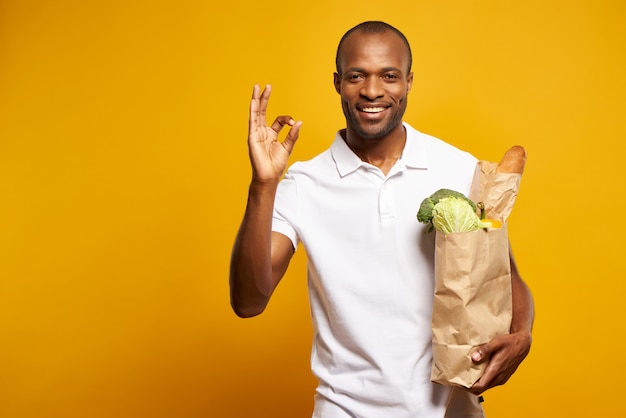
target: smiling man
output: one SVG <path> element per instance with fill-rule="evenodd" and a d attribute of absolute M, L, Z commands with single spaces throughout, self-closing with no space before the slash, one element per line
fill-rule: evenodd
<path fill-rule="evenodd" d="M 369 25 L 355 28 L 344 35 L 338 48 L 336 63 L 337 71 L 334 75 L 335 88 L 341 96 L 343 111 L 347 122 L 346 142 L 351 149 L 366 161 L 372 163 L 362 154 L 372 151 L 376 154 L 389 151 L 393 154 L 387 164 L 392 165 L 403 150 L 406 134 L 401 122 L 407 105 L 407 96 L 412 84 L 413 74 L 411 70 L 412 59 L 408 43 L 402 34 L 391 29 L 378 33 L 383 26 Z M 364 35 L 372 31 L 371 36 L 350 36 L 359 28 Z M 380 140 L 385 142 L 376 144 L 369 140 Z"/>
<path fill-rule="evenodd" d="M 309 161 L 294 163 L 281 180 L 302 125 L 289 116 L 278 116 L 270 127 L 265 119 L 271 88 L 254 87 L 250 108 L 248 145 L 253 173 L 246 210 L 232 253 L 230 279 L 232 308 L 241 318 L 262 313 L 300 243 L 306 248 L 308 259 L 308 281 L 314 336 L 311 360 L 312 370 L 318 380 L 313 418 L 374 417 L 412 418 L 419 417 L 438 418 L 483 417 L 478 395 L 489 388 L 506 382 L 530 350 L 534 300 L 511 259 L 514 314 L 510 335 L 498 337 L 480 348 L 474 360 L 488 362 L 484 375 L 469 391 L 430 383 L 431 353 L 431 319 L 434 285 L 434 234 L 424 234 L 425 226 L 415 220 L 421 200 L 439 188 L 450 188 L 468 195 L 477 161 L 473 156 L 431 136 L 419 132 L 402 120 L 413 80 L 411 49 L 403 33 L 383 22 L 365 22 L 348 31 L 338 45 L 334 85 L 341 98 L 347 128 L 338 131 L 329 149 Z M 278 135 L 284 126 L 290 127 L 285 139 L 280 143 Z"/>

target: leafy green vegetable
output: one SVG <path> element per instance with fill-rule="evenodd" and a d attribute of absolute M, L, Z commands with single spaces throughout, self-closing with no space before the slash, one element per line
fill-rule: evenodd
<path fill-rule="evenodd" d="M 488 220 L 482 221 L 466 200 L 455 197 L 448 197 L 442 199 L 434 206 L 432 223 L 434 228 L 445 233 L 446 235 L 452 232 L 467 232 L 476 230 L 482 228 L 488 228 L 494 226 L 493 222 Z"/>
<path fill-rule="evenodd" d="M 476 210 L 476 205 L 469 199 L 461 193 L 456 191 L 444 188 L 438 190 L 428 197 L 423 200 L 418 211 L 417 216 L 418 221 L 426 224 L 431 223 L 433 217 L 433 213 L 432 213 L 434 206 L 438 203 L 440 199 L 450 197 L 455 197 L 463 199 L 467 201 L 475 212 Z"/>
<path fill-rule="evenodd" d="M 482 219 L 477 215 L 477 205 L 461 193 L 447 189 L 440 189 L 428 198 L 424 199 L 418 211 L 417 216 L 418 221 L 432 225 L 427 232 L 431 232 L 434 228 L 446 234 L 453 232 L 467 232 L 483 228 L 495 228 L 502 225 L 497 221 Z"/>

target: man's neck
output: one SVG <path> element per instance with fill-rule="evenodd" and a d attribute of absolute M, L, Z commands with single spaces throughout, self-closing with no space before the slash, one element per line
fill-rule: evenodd
<path fill-rule="evenodd" d="M 361 160 L 377 167 L 386 175 L 387 175 L 393 166 L 401 156 L 406 142 L 406 131 L 403 125 L 399 125 L 398 128 L 394 129 L 390 134 L 383 138 L 371 139 L 363 138 L 351 131 L 347 129 L 340 133 L 348 146 Z"/>

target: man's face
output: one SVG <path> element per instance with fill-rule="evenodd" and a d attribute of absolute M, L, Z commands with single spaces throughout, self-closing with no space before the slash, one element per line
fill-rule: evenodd
<path fill-rule="evenodd" d="M 401 38 L 394 31 L 372 34 L 355 31 L 345 40 L 340 52 L 340 63 L 341 75 L 335 74 L 334 81 L 336 90 L 340 94 L 348 131 L 366 139 L 380 139 L 385 137 L 401 124 L 407 103 L 407 94 L 412 84 L 413 74 L 408 72 L 408 50 Z"/>

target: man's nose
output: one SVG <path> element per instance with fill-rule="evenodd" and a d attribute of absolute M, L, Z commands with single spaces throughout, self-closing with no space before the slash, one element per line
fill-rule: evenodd
<path fill-rule="evenodd" d="M 374 100 L 380 97 L 384 96 L 384 89 L 382 84 L 382 80 L 377 77 L 372 77 L 366 79 L 362 86 L 360 94 L 364 97 L 368 98 L 370 100 Z"/>

